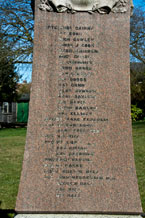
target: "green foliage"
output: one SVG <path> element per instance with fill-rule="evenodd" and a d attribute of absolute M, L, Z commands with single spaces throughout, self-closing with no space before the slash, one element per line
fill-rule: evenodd
<path fill-rule="evenodd" d="M 11 102 L 16 100 L 17 94 L 16 87 L 17 89 L 17 82 L 19 81 L 19 77 L 17 73 L 15 72 L 15 68 L 13 63 L 12 60 L 8 60 L 6 57 L 2 57 L 0 63 L 0 102 Z M 2 52 L 0 52 L 0 57 L 2 54 Z"/>
<path fill-rule="evenodd" d="M 0 37 L 1 35 L 0 43 L 0 102 L 11 102 L 16 100 L 17 96 L 17 84 L 19 80 L 19 77 L 15 70 L 14 62 L 13 61 L 13 57 L 10 56 L 11 51 L 9 47 L 8 48 L 7 43 L 3 37 L 0 29 Z"/>
<path fill-rule="evenodd" d="M 135 115 L 133 118 L 133 120 L 135 120 L 139 118 L 142 119 L 145 117 L 145 65 L 144 65 L 140 63 L 136 63 L 137 67 L 136 69 L 135 65 L 134 65 L 131 70 L 131 101 L 132 105 L 136 105 L 136 108 L 134 107 L 132 107 L 132 111 L 133 115 L 135 112 Z M 142 115 L 137 109 L 138 108 L 142 109 Z M 135 117 L 136 116 L 138 112 L 139 112 L 140 115 L 136 117 Z"/>
<path fill-rule="evenodd" d="M 135 121 L 139 120 L 140 116 L 142 113 L 142 109 L 139 108 L 135 105 L 131 105 L 131 116 L 133 121 Z"/>

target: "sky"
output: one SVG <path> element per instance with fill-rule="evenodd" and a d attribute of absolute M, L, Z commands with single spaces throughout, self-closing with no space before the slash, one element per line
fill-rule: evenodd
<path fill-rule="evenodd" d="M 134 7 L 143 6 L 145 9 L 145 0 L 133 0 Z"/>
<path fill-rule="evenodd" d="M 20 79 L 20 83 L 22 83 L 24 81 L 31 82 L 32 70 L 32 64 L 27 65 L 29 64 L 25 65 L 21 66 L 23 65 L 19 66 L 21 65 L 18 66 L 17 64 L 17 68 L 18 74 L 21 74 L 19 75 L 23 77 Z"/>
<path fill-rule="evenodd" d="M 32 65 L 31 64 L 28 68 L 28 66 L 24 67 L 19 67 L 19 71 L 18 69 L 20 75 L 25 75 L 21 78 L 21 82 L 23 82 L 25 80 L 28 82 L 32 81 L 31 80 L 32 69 Z M 133 0 L 134 7 L 140 7 L 140 6 L 144 8 L 145 10 L 145 0 Z"/>

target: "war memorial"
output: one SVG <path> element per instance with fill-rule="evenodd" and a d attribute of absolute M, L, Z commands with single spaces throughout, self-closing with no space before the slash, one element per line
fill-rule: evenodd
<path fill-rule="evenodd" d="M 129 0 L 35 0 L 35 28 L 32 85 L 29 118 L 22 173 L 16 205 L 17 218 L 106 218 L 111 217 L 135 218 L 140 216 L 142 210 L 137 181 L 134 159 L 130 110 L 130 72 L 129 49 L 131 4 Z"/>

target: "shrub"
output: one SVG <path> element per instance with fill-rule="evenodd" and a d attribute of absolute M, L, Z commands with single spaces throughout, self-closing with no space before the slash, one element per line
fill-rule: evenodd
<path fill-rule="evenodd" d="M 137 105 L 131 105 L 131 116 L 133 121 L 139 120 L 143 111 L 141 110 L 143 109 L 138 108 Z"/>

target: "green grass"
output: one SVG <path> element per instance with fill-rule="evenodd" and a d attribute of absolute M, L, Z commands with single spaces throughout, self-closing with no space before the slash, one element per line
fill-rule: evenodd
<path fill-rule="evenodd" d="M 4 129 L 0 130 L 0 209 L 13 209 L 15 208 L 15 204 L 18 188 L 22 163 L 24 149 L 26 130 L 25 128 L 20 128 L 16 129 Z M 139 187 L 142 203 L 143 209 L 145 212 L 145 121 L 143 122 L 139 122 L 133 123 L 133 137 L 135 153 L 135 158 Z"/>
<path fill-rule="evenodd" d="M 12 209 L 15 207 L 15 203 L 19 182 L 22 162 L 24 150 L 25 138 L 26 133 L 26 129 L 22 128 L 18 128 L 20 129 L 4 129 L 0 130 L 0 209 Z"/>
<path fill-rule="evenodd" d="M 143 210 L 145 213 L 145 121 L 143 122 L 139 122 L 133 123 L 133 139 L 134 145 L 135 161 L 137 174 L 139 186 L 139 188 L 142 204 Z"/>

